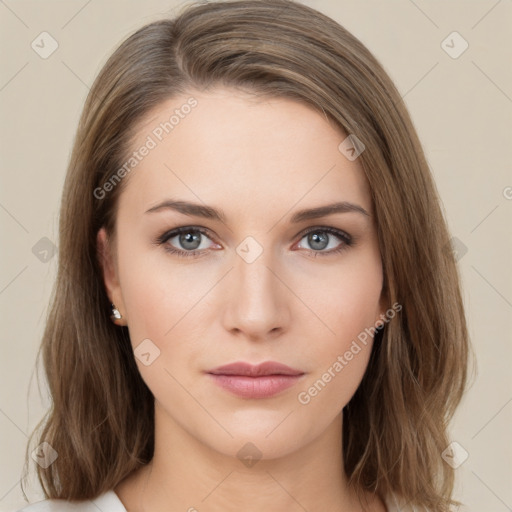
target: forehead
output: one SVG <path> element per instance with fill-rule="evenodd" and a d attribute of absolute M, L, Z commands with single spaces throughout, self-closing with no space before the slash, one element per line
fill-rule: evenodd
<path fill-rule="evenodd" d="M 219 88 L 208 92 L 191 91 L 163 102 L 146 115 L 138 127 L 132 142 L 132 151 L 138 153 L 136 164 L 127 176 L 128 182 L 121 196 L 119 208 L 128 207 L 132 213 L 140 214 L 169 195 L 191 200 L 220 205 L 228 213 L 231 205 L 236 216 L 242 211 L 248 215 L 261 214 L 273 206 L 284 210 L 299 202 L 303 207 L 331 201 L 347 200 L 360 203 L 369 212 L 372 208 L 367 180 L 358 160 L 348 160 L 338 147 L 347 136 L 321 113 L 302 103 L 286 98 L 263 98 L 243 92 Z"/>

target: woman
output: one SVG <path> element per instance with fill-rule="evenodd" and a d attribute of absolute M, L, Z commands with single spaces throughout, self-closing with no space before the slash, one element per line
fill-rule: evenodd
<path fill-rule="evenodd" d="M 100 71 L 84 107 L 65 183 L 60 218 L 59 272 L 41 350 L 53 403 L 31 454 L 47 500 L 24 508 L 30 512 L 68 510 L 66 500 L 77 502 L 77 510 L 128 511 L 211 510 L 448 511 L 453 503 L 453 470 L 440 456 L 450 443 L 445 429 L 465 389 L 469 346 L 458 275 L 440 202 L 421 145 L 401 97 L 380 64 L 358 40 L 333 20 L 308 7 L 288 0 L 250 0 L 192 5 L 174 19 L 149 23 L 123 42 Z"/>

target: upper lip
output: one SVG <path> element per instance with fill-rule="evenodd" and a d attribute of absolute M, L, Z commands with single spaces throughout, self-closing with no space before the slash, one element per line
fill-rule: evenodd
<path fill-rule="evenodd" d="M 304 372 L 290 367 L 281 363 L 271 361 L 267 361 L 260 364 L 255 365 L 245 362 L 237 362 L 221 366 L 209 371 L 210 374 L 225 375 L 235 375 L 256 377 L 270 375 L 286 375 L 295 376 L 304 374 Z"/>

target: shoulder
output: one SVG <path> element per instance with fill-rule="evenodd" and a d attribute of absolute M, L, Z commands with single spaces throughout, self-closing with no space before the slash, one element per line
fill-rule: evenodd
<path fill-rule="evenodd" d="M 91 500 L 77 501 L 69 501 L 61 499 L 49 499 L 30 504 L 16 512 L 98 512 L 99 509 L 103 512 L 127 512 L 121 501 L 113 490 L 110 490 Z"/>

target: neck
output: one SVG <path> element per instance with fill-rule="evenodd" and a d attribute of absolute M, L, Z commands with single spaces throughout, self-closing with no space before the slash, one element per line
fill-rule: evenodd
<path fill-rule="evenodd" d="M 299 512 L 319 510 L 354 512 L 363 510 L 353 489 L 348 486 L 343 466 L 341 434 L 342 420 L 341 414 L 334 419 L 326 431 L 309 443 L 283 456 L 272 458 L 271 454 L 262 453 L 247 440 L 239 441 L 240 450 L 237 456 L 226 454 L 207 446 L 180 426 L 155 401 L 155 447 L 153 461 L 125 479 L 115 490 L 128 512 L 155 512 L 194 511 L 223 512 L 243 510 L 249 512 L 257 512 L 264 510 Z M 376 498 L 369 500 L 370 508 L 365 510 L 385 511 L 381 501 Z"/>

